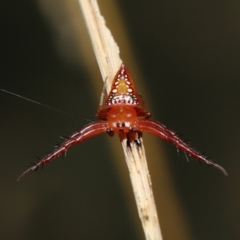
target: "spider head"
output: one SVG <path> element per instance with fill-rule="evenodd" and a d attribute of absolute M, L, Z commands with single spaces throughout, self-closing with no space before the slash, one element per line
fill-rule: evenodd
<path fill-rule="evenodd" d="M 118 105 L 120 106 L 115 106 L 109 110 L 108 115 L 107 121 L 108 123 L 108 127 L 113 130 L 112 131 L 116 133 L 120 133 L 122 132 L 127 133 L 136 127 L 137 114 L 135 108 L 134 108 L 130 106 Z"/>

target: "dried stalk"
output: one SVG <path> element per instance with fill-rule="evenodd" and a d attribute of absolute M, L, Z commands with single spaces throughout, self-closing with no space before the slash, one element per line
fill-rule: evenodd
<path fill-rule="evenodd" d="M 131 143 L 129 148 L 127 147 L 126 140 L 122 141 L 122 145 L 127 165 L 129 170 L 130 176 L 138 211 L 142 224 L 146 240 L 161 240 L 162 238 L 155 204 L 152 190 L 150 177 L 149 173 L 142 139 L 140 139 L 141 143 L 141 147 L 137 147 L 135 143 Z M 100 13 L 98 5 L 96 0 L 78 0 L 81 7 L 82 11 L 90 37 L 94 51 L 101 73 L 104 82 L 107 78 L 106 88 L 108 93 L 110 89 L 112 80 L 114 77 L 122 62 L 119 55 L 119 49 L 108 28 L 106 27 L 104 18 Z"/>

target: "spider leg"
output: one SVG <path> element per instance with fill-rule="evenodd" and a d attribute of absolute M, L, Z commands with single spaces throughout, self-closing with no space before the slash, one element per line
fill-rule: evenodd
<path fill-rule="evenodd" d="M 141 106 L 140 108 L 136 108 L 137 112 L 138 112 L 138 116 L 141 116 L 147 118 L 147 119 L 151 117 L 151 113 L 146 111 L 145 108 L 145 103 L 143 98 L 141 94 L 137 93 L 140 101 L 140 106 Z"/>
<path fill-rule="evenodd" d="M 134 143 L 135 143 L 137 147 L 141 147 L 142 143 L 140 138 L 140 134 L 138 134 L 138 136 L 135 140 L 134 138 Z"/>
<path fill-rule="evenodd" d="M 178 149 L 180 149 L 187 154 L 206 163 L 207 165 L 212 166 L 213 166 L 221 171 L 224 175 L 228 175 L 225 169 L 219 165 L 213 162 L 198 152 L 188 144 L 181 139 L 176 133 L 168 129 L 162 124 L 158 122 L 152 120 L 144 119 L 139 119 L 138 126 L 137 126 L 140 131 L 146 132 L 157 136 L 167 141 L 171 141 Z"/>
<path fill-rule="evenodd" d="M 104 110 L 103 106 L 104 102 L 105 92 L 107 89 L 107 77 L 104 82 L 100 98 L 98 109 L 96 116 L 98 119 L 105 120 L 107 119 L 108 111 L 109 113 L 109 108 L 105 108 Z"/>
<path fill-rule="evenodd" d="M 135 108 L 136 112 L 137 112 L 137 116 L 140 117 L 144 117 L 145 119 L 149 119 L 151 117 L 151 113 L 144 110 L 145 109 L 139 108 Z"/>
<path fill-rule="evenodd" d="M 107 90 L 107 76 L 104 82 L 100 98 L 99 103 L 98 112 L 101 111 L 101 110 L 103 106 L 104 99 L 105 95 L 105 91 Z"/>
<path fill-rule="evenodd" d="M 39 161 L 22 173 L 17 179 L 18 182 L 25 174 L 26 174 L 31 171 L 35 171 L 36 170 L 40 167 L 52 161 L 56 158 L 63 154 L 74 144 L 78 144 L 87 139 L 107 131 L 107 127 L 106 123 L 102 121 L 98 121 L 98 122 L 91 123 L 85 126 L 81 131 L 77 132 L 66 138 L 64 142 L 55 148 L 55 150 L 48 154 Z"/>

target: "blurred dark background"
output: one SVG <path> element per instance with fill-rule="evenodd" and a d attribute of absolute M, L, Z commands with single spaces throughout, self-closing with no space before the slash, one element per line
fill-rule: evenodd
<path fill-rule="evenodd" d="M 41 157 L 57 143 L 59 135 L 68 135 L 80 129 L 85 124 L 94 119 L 98 103 L 98 97 L 93 93 L 91 83 L 87 80 L 90 76 L 80 55 L 77 63 L 59 51 L 61 36 L 49 22 L 43 9 L 43 1 L 18 1 L 2 1 L 0 10 L 1 48 L 0 88 L 5 89 L 81 117 L 83 119 L 72 118 L 5 93 L 0 91 L 0 157 L 1 161 L 0 174 L 0 239 L 139 239 L 143 234 L 137 233 L 134 224 L 128 214 L 126 200 L 111 155 L 108 149 L 107 135 L 98 136 L 68 151 L 67 158 L 63 160 L 59 158 L 36 173 L 31 173 L 18 183 L 14 180 L 30 163 L 36 161 L 35 155 Z M 184 157 L 178 157 L 174 146 L 156 139 L 165 149 L 175 188 L 184 215 L 189 225 L 190 239 L 202 240 L 207 239 L 240 239 L 240 182 L 239 178 L 240 156 L 239 146 L 240 132 L 240 66 L 240 1 L 161 1 L 157 0 L 125 2 L 118 0 L 117 5 L 133 49 L 135 60 L 150 96 L 153 117 L 178 132 L 183 134 L 196 148 L 204 152 L 228 171 L 229 177 L 224 177 L 218 171 L 199 164 L 192 159 L 189 164 Z M 58 1 L 54 1 L 49 5 L 53 12 L 58 10 Z M 170 226 L 170 231 L 174 231 L 176 226 Z M 156 189 L 158 183 L 153 182 Z M 99 1 L 105 4 L 109 1 Z M 68 30 L 67 24 L 63 29 Z"/>

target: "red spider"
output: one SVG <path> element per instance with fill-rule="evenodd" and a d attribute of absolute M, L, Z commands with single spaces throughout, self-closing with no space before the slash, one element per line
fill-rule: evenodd
<path fill-rule="evenodd" d="M 228 175 L 224 168 L 210 160 L 198 152 L 185 142 L 174 132 L 168 129 L 161 123 L 149 119 L 151 115 L 150 113 L 145 111 L 141 97 L 136 91 L 132 78 L 123 63 L 114 78 L 111 90 L 105 102 L 105 108 L 102 108 L 103 94 L 102 95 L 97 115 L 97 118 L 101 120 L 94 122 L 87 125 L 80 131 L 73 134 L 65 139 L 65 141 L 54 150 L 20 175 L 17 180 L 19 180 L 26 174 L 31 171 L 37 170 L 40 167 L 50 162 L 64 153 L 74 144 L 78 144 L 87 139 L 105 132 L 112 136 L 116 133 L 119 135 L 121 140 L 127 138 L 128 142 L 135 141 L 139 146 L 140 142 L 137 140 L 142 134 L 143 131 L 157 136 L 167 141 L 171 141 L 179 149 L 183 151 L 190 156 L 206 163 L 207 165 L 216 167 L 226 175 Z"/>

